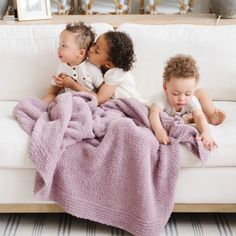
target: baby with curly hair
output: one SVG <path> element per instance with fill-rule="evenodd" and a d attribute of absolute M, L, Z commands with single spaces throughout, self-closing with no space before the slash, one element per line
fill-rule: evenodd
<path fill-rule="evenodd" d="M 92 63 L 100 67 L 103 73 L 104 77 L 104 81 L 96 93 L 90 92 L 94 94 L 97 98 L 99 105 L 105 102 L 109 99 L 128 98 L 137 98 L 140 102 L 147 103 L 147 101 L 143 99 L 136 89 L 136 84 L 133 76 L 130 71 L 135 61 L 135 56 L 133 44 L 132 40 L 129 35 L 124 32 L 113 31 L 109 31 L 100 35 L 96 41 L 90 49 L 88 53 L 88 60 Z M 79 91 L 89 91 L 81 84 Z"/>
<path fill-rule="evenodd" d="M 199 138 L 203 144 L 206 149 L 211 150 L 216 147 L 216 143 L 211 136 L 208 125 L 207 119 L 203 112 L 200 104 L 198 100 L 194 95 L 199 78 L 199 74 L 196 62 L 191 56 L 179 54 L 169 59 L 164 69 L 163 78 L 163 87 L 164 91 L 162 95 L 157 102 L 153 103 L 150 109 L 149 120 L 154 133 L 158 141 L 163 144 L 168 144 L 170 140 L 166 131 L 163 127 L 160 118 L 160 112 L 165 111 L 168 115 L 173 116 L 178 116 L 182 118 L 188 123 L 189 123 L 188 117 L 189 113 L 193 119 L 200 134 Z"/>

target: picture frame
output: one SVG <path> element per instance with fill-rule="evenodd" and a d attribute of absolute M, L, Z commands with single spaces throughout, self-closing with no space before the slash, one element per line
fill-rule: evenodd
<path fill-rule="evenodd" d="M 34 20 L 50 19 L 52 17 L 51 10 L 50 0 L 16 0 L 17 13 L 17 17 L 19 21 Z"/>

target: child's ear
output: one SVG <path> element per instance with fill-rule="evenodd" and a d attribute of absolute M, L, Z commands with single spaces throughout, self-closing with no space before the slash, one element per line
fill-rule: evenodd
<path fill-rule="evenodd" d="M 165 92 L 167 90 L 167 86 L 166 83 L 163 83 L 163 88 Z"/>
<path fill-rule="evenodd" d="M 79 49 L 78 54 L 79 57 L 83 57 L 86 56 L 86 50 L 84 49 Z"/>
<path fill-rule="evenodd" d="M 112 62 L 110 61 L 109 61 L 105 63 L 105 67 L 108 68 L 113 68 L 114 66 Z"/>

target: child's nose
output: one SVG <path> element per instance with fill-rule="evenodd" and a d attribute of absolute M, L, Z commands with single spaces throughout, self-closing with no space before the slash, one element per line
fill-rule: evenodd
<path fill-rule="evenodd" d="M 180 101 L 183 101 L 185 99 L 185 95 L 180 95 L 179 98 Z"/>

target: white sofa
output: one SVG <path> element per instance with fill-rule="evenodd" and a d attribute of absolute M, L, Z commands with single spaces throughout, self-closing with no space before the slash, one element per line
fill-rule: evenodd
<path fill-rule="evenodd" d="M 236 178 L 236 58 L 236 25 L 220 26 L 174 25 L 138 25 L 125 23 L 120 25 L 117 29 L 129 33 L 133 40 L 137 57 L 137 61 L 133 70 L 138 89 L 145 98 L 152 99 L 162 88 L 162 74 L 164 63 L 169 57 L 178 53 L 191 54 L 197 61 L 199 66 L 201 79 L 200 85 L 207 89 L 210 95 L 215 101 L 216 106 L 223 109 L 227 115 L 225 122 L 219 126 L 210 126 L 211 131 L 218 144 L 218 149 L 212 152 L 209 160 L 206 166 L 202 167 L 199 159 L 182 147 L 182 157 L 175 198 L 175 206 L 174 211 L 179 212 L 236 212 L 236 188 L 233 184 Z M 40 96 L 44 95 L 59 62 L 56 53 L 58 42 L 58 37 L 65 24 L 43 24 L 5 25 L 1 24 L 0 29 L 0 55 L 1 75 L 0 98 L 0 212 L 58 212 L 63 210 L 54 202 L 41 202 L 35 199 L 33 192 L 35 170 L 28 156 L 28 150 L 30 142 L 30 138 L 20 127 L 12 115 L 12 110 L 19 100 L 29 96 Z M 91 24 L 98 34 L 107 30 L 113 29 L 110 24 Z"/>

